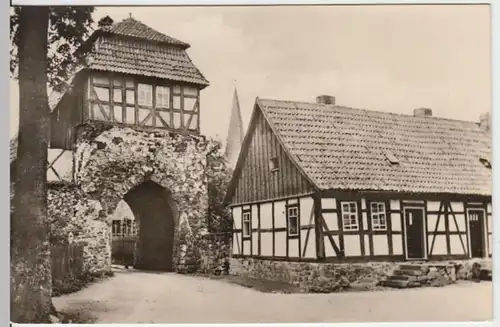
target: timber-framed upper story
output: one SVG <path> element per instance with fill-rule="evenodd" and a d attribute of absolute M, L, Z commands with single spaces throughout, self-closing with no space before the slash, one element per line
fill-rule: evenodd
<path fill-rule="evenodd" d="M 127 126 L 142 129 L 166 129 L 178 132 L 199 134 L 200 130 L 200 91 L 209 85 L 208 81 L 193 63 L 186 51 L 191 45 L 159 32 L 131 17 L 115 24 L 108 16 L 99 21 L 99 27 L 75 53 L 79 61 L 75 66 L 75 71 L 61 92 L 53 91 L 49 98 L 49 105 L 52 111 L 52 120 L 50 148 L 73 149 L 75 136 L 75 126 L 87 122 L 99 122 L 107 124 Z"/>
<path fill-rule="evenodd" d="M 491 135 L 489 115 L 481 115 L 480 122 L 470 122 L 433 117 L 430 109 L 423 108 L 415 109 L 413 115 L 406 115 L 350 108 L 336 105 L 333 97 L 319 96 L 317 103 L 256 99 L 248 130 L 224 201 L 232 206 L 327 191 L 423 194 L 441 194 L 491 197 L 492 176 L 491 171 Z"/>

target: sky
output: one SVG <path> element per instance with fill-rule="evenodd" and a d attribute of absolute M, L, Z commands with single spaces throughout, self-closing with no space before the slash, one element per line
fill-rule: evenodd
<path fill-rule="evenodd" d="M 187 53 L 211 84 L 201 92 L 201 133 L 225 141 L 234 90 L 237 86 L 244 125 L 248 124 L 256 97 L 313 102 L 319 94 L 335 95 L 337 104 L 350 107 L 406 114 L 412 114 L 414 108 L 421 107 L 432 108 L 434 116 L 461 120 L 478 121 L 480 113 L 491 112 L 491 89 L 490 10 L 488 5 L 353 5 L 347 6 L 183 7 L 97 7 L 94 16 L 95 21 L 108 14 L 116 22 L 131 16 L 163 33 L 192 44 Z M 11 80 L 11 136 L 16 133 L 18 116 L 18 93 L 16 81 Z"/>

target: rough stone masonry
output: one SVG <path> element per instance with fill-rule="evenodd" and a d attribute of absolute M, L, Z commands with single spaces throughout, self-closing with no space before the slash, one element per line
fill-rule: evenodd
<path fill-rule="evenodd" d="M 357 287 L 370 289 L 375 287 L 393 273 L 402 264 L 426 267 L 425 272 L 429 286 L 442 286 L 454 283 L 458 280 L 464 280 L 473 278 L 473 267 L 476 263 L 484 267 L 491 266 L 491 259 L 474 259 L 430 262 L 382 262 L 342 263 L 331 263 L 278 261 L 249 258 L 230 258 L 230 274 L 252 278 L 284 282 L 295 285 L 307 292 L 335 292 Z"/>
<path fill-rule="evenodd" d="M 207 176 L 211 167 L 207 167 L 207 154 L 214 149 L 214 143 L 201 136 L 187 135 L 166 132 L 141 132 L 129 128 L 94 125 L 83 125 L 78 129 L 76 150 L 74 152 L 74 185 L 51 185 L 49 190 L 48 205 L 53 240 L 70 238 L 78 242 L 85 242 L 84 261 L 84 269 L 91 272 L 107 271 L 111 269 L 111 217 L 118 204 L 131 189 L 146 181 L 151 181 L 161 186 L 171 194 L 177 215 L 174 217 L 175 229 L 173 252 L 173 266 L 175 271 L 182 272 L 195 271 L 201 263 L 201 255 L 197 245 L 206 233 L 206 215 L 208 207 Z"/>

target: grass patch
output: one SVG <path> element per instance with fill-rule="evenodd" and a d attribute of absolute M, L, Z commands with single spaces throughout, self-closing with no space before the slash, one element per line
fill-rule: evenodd
<path fill-rule="evenodd" d="M 92 316 L 87 313 L 76 311 L 69 311 L 65 312 L 58 312 L 58 317 L 60 321 L 59 323 L 64 324 L 92 324 L 96 323 L 96 318 Z"/>
<path fill-rule="evenodd" d="M 297 286 L 287 283 L 283 282 L 260 279 L 251 278 L 247 277 L 230 275 L 221 275 L 217 276 L 209 276 L 210 279 L 221 280 L 229 283 L 238 285 L 265 293 L 282 293 L 284 294 L 301 293 L 301 289 Z"/>
<path fill-rule="evenodd" d="M 53 279 L 52 290 L 52 296 L 55 297 L 65 294 L 68 294 L 76 292 L 82 289 L 92 283 L 96 282 L 100 280 L 114 276 L 114 272 L 110 271 L 109 272 L 99 273 L 86 273 L 79 276 L 69 276 L 61 280 Z"/>

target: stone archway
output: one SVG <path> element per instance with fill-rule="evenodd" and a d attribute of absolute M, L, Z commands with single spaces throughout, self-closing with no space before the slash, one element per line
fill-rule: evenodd
<path fill-rule="evenodd" d="M 169 224 L 162 220 L 163 230 L 175 234 L 163 243 L 157 240 L 156 244 L 138 244 L 137 249 L 143 249 L 138 255 L 137 264 L 145 269 L 170 269 L 177 272 L 195 271 L 200 264 L 199 244 L 203 235 L 207 232 L 206 219 L 208 208 L 207 175 L 208 177 L 207 154 L 216 149 L 215 145 L 200 136 L 175 134 L 166 132 L 147 132 L 137 131 L 127 128 L 114 127 L 94 130 L 96 126 L 81 126 L 75 153 L 75 181 L 85 198 L 99 208 L 97 216 L 85 218 L 85 225 L 82 236 L 88 243 L 85 261 L 91 270 L 111 270 L 111 220 L 119 202 L 125 199 L 135 216 L 139 216 L 139 230 L 142 222 L 149 220 L 143 217 L 159 214 L 151 221 L 161 221 L 161 211 L 172 217 Z M 169 263 L 152 257 L 142 258 L 142 254 L 155 252 L 154 247 L 167 247 L 171 254 Z M 154 211 L 144 203 L 152 200 L 159 209 Z M 80 215 L 86 216 L 88 204 L 83 204 Z M 145 231 L 154 227 L 144 227 Z"/>
<path fill-rule="evenodd" d="M 134 254 L 134 267 L 140 269 L 169 271 L 173 270 L 173 255 L 176 225 L 178 225 L 178 218 L 177 209 L 169 191 L 152 181 L 148 180 L 133 188 L 124 196 L 124 200 L 129 206 L 135 218 L 138 229 L 136 237 L 136 242 Z"/>

